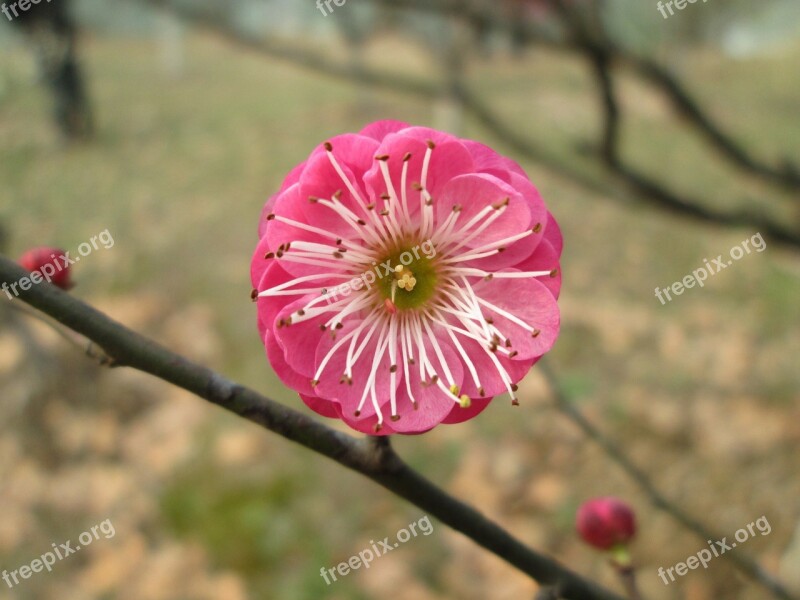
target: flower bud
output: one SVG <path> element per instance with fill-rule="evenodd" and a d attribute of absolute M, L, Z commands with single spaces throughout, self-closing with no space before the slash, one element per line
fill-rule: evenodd
<path fill-rule="evenodd" d="M 70 279 L 70 265 L 64 265 L 64 261 L 61 257 L 65 255 L 65 252 L 59 248 L 43 246 L 33 248 L 25 252 L 19 260 L 19 264 L 32 273 L 37 272 L 47 281 L 65 290 L 68 290 L 74 286 Z"/>
<path fill-rule="evenodd" d="M 580 535 L 588 544 L 603 550 L 611 549 L 612 547 L 626 544 L 635 535 L 636 529 L 635 515 L 631 507 L 617 498 L 611 497 L 604 497 L 588 500 L 579 507 L 576 518 L 576 528 Z"/>

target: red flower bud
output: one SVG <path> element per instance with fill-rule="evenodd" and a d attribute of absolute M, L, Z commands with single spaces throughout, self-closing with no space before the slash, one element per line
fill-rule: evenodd
<path fill-rule="evenodd" d="M 589 500 L 582 504 L 578 510 L 576 518 L 576 528 L 583 539 L 589 544 L 597 548 L 605 550 L 617 545 L 625 544 L 635 535 L 636 529 L 635 515 L 630 506 L 615 497 L 604 497 Z"/>
<path fill-rule="evenodd" d="M 42 246 L 44 247 L 36 247 L 26 251 L 18 261 L 20 265 L 32 273 L 37 272 L 47 281 L 65 290 L 69 290 L 73 285 L 70 279 L 70 266 L 64 264 L 65 260 L 61 257 L 65 255 L 65 252 L 59 248 Z"/>

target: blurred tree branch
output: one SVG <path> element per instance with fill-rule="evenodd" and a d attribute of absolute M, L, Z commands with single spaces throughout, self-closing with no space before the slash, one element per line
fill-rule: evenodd
<path fill-rule="evenodd" d="M 98 345 L 117 367 L 126 366 L 152 375 L 190 392 L 361 474 L 408 501 L 504 560 L 543 585 L 557 586 L 566 598 L 577 600 L 623 600 L 620 596 L 597 585 L 551 559 L 529 548 L 495 523 L 470 506 L 453 497 L 412 469 L 394 452 L 387 439 L 358 438 L 342 433 L 228 379 L 169 350 L 155 342 L 127 328 L 71 295 L 50 284 L 42 283 L 20 292 L 19 301 L 25 302 Z M 7 257 L 0 255 L 0 284 L 17 282 L 29 273 Z M 4 298 L 3 302 L 17 302 Z"/>
<path fill-rule="evenodd" d="M 720 154 L 733 164 L 771 183 L 791 189 L 800 189 L 800 170 L 786 158 L 781 166 L 771 166 L 755 157 L 720 126 L 700 105 L 681 81 L 665 67 L 655 61 L 616 44 L 605 32 L 600 19 L 600 1 L 588 2 L 587 11 L 591 13 L 591 24 L 593 53 L 604 55 L 609 69 L 615 64 L 626 66 L 658 88 L 682 116 L 704 136 Z M 381 5 L 436 13 L 466 20 L 476 25 L 515 34 L 518 39 L 533 44 L 572 53 L 585 51 L 585 39 L 568 39 L 529 20 L 520 20 L 518 13 L 503 9 L 503 3 L 493 0 L 370 0 Z M 546 0 L 560 13 L 565 31 L 574 31 L 576 10 L 574 1 L 567 4 L 562 0 Z"/>
<path fill-rule="evenodd" d="M 550 366 L 548 360 L 539 361 L 538 367 L 549 385 L 556 408 L 577 426 L 588 438 L 592 440 L 639 486 L 655 507 L 670 515 L 681 525 L 698 536 L 704 542 L 708 540 L 722 540 L 723 536 L 713 531 L 669 499 L 658 489 L 645 472 L 635 465 L 621 447 L 607 437 L 594 425 L 586 417 L 570 400 Z M 784 585 L 769 573 L 756 561 L 741 552 L 722 554 L 738 569 L 770 591 L 774 597 L 783 600 L 797 600 L 789 592 Z"/>
<path fill-rule="evenodd" d="M 718 129 L 683 89 L 664 69 L 645 59 L 623 51 L 604 39 L 601 27 L 596 24 L 590 28 L 584 24 L 576 37 L 571 9 L 564 12 L 567 31 L 573 33 L 572 42 L 564 41 L 534 25 L 509 20 L 488 4 L 449 0 L 370 0 L 379 4 L 388 2 L 392 6 L 439 12 L 507 28 L 516 27 L 525 39 L 585 55 L 600 85 L 605 117 L 600 156 L 604 165 L 612 175 L 612 181 L 601 180 L 558 158 L 508 125 L 481 99 L 457 79 L 442 84 L 414 77 L 385 72 L 362 66 L 355 70 L 350 62 L 343 64 L 322 53 L 265 37 L 248 35 L 227 22 L 223 7 L 218 11 L 191 9 L 168 0 L 137 0 L 150 6 L 173 11 L 182 19 L 214 33 L 235 44 L 322 74 L 432 99 L 449 95 L 460 100 L 465 110 L 501 141 L 520 154 L 536 162 L 572 183 L 615 200 L 645 202 L 673 214 L 716 225 L 755 228 L 774 242 L 800 249 L 800 232 L 758 212 L 750 210 L 722 211 L 710 208 L 701 200 L 680 195 L 626 164 L 618 156 L 618 134 L 621 115 L 614 93 L 611 68 L 615 63 L 626 62 L 653 73 L 680 97 L 685 108 L 694 107 L 690 112 L 698 126 L 707 128 L 710 136 L 725 140 L 730 139 Z M 620 184 L 627 194 L 620 194 Z"/>

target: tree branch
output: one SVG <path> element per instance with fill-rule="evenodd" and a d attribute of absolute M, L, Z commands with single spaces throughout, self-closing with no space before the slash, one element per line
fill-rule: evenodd
<path fill-rule="evenodd" d="M 498 525 L 470 506 L 453 497 L 413 470 L 394 452 L 388 442 L 368 437 L 359 439 L 337 431 L 311 418 L 232 381 L 205 367 L 198 365 L 124 326 L 67 293 L 46 282 L 21 292 L 18 298 L 97 344 L 120 366 L 126 366 L 148 373 L 266 428 L 367 477 L 463 534 L 543 585 L 557 585 L 566 597 L 576 600 L 623 600 L 619 596 L 582 577 L 555 561 L 529 548 Z M 0 286 L 16 282 L 30 274 L 8 258 L 0 255 Z"/>
<path fill-rule="evenodd" d="M 235 44 L 280 60 L 284 60 L 327 76 L 351 80 L 426 98 L 437 98 L 449 92 L 462 101 L 465 109 L 495 137 L 527 158 L 540 164 L 572 183 L 615 200 L 631 200 L 646 202 L 676 215 L 723 226 L 743 226 L 756 228 L 774 242 L 800 249 L 800 232 L 784 226 L 772 219 L 749 211 L 723 212 L 706 207 L 700 200 L 682 196 L 618 160 L 603 162 L 617 183 L 622 183 L 625 197 L 621 197 L 619 186 L 603 182 L 557 159 L 549 151 L 518 134 L 514 128 L 509 126 L 476 95 L 463 86 L 448 90 L 440 84 L 415 77 L 388 73 L 365 67 L 354 71 L 351 65 L 332 60 L 322 53 L 299 48 L 271 39 L 244 34 L 225 21 L 225 16 L 186 8 L 166 0 L 136 0 L 153 7 L 172 11 L 182 18 L 214 33 Z M 606 77 L 606 72 L 621 51 L 612 46 L 600 46 L 594 31 L 590 39 L 593 48 L 603 55 L 602 61 L 594 63 L 593 67 L 599 76 Z M 610 151 L 616 152 L 619 115 L 605 112 L 604 160 Z M 463 8 L 476 19 L 489 18 L 491 23 L 506 26 L 506 21 L 488 9 L 466 3 Z M 541 43 L 559 45 L 556 41 L 531 26 L 523 26 L 523 32 Z M 440 6 L 443 13 L 448 14 L 462 4 L 453 0 L 432 0 L 432 7 Z M 421 0 L 397 0 L 401 3 L 421 9 L 425 3 Z M 568 46 L 562 42 L 562 46 L 574 52 L 575 45 Z M 606 110 L 613 108 L 606 96 Z"/>
<path fill-rule="evenodd" d="M 594 43 L 606 56 L 609 63 L 626 66 L 664 94 L 678 113 L 682 116 L 730 163 L 770 183 L 789 189 L 800 189 L 800 172 L 796 166 L 784 158 L 784 164 L 772 166 L 757 158 L 715 122 L 686 88 L 669 70 L 651 59 L 635 53 L 614 43 L 605 33 L 598 18 L 592 29 Z M 568 42 L 530 20 L 520 20 L 517 15 L 499 10 L 496 0 L 480 0 L 469 2 L 461 0 L 371 0 L 379 5 L 431 12 L 466 20 L 472 23 L 515 34 L 527 42 L 570 53 L 583 51 L 582 45 Z M 576 24 L 570 21 L 576 14 L 575 8 L 567 7 L 569 15 L 565 14 L 563 0 L 549 0 L 560 15 L 568 30 Z M 591 3 L 590 10 L 598 10 L 598 3 Z"/>
<path fill-rule="evenodd" d="M 570 401 L 546 359 L 536 365 L 548 382 L 556 408 L 577 426 L 586 436 L 594 441 L 642 490 L 656 508 L 666 513 L 704 542 L 708 540 L 719 540 L 723 537 L 689 514 L 666 497 L 649 478 L 625 453 L 622 448 L 608 438 L 594 425 Z M 757 562 L 745 554 L 738 552 L 732 553 L 724 553 L 723 557 L 731 561 L 735 567 L 771 592 L 773 596 L 782 600 L 797 600 L 784 586 Z"/>
<path fill-rule="evenodd" d="M 574 9 L 563 0 L 552 0 L 574 38 L 574 43 L 587 62 L 595 79 L 600 110 L 604 120 L 600 144 L 600 157 L 607 170 L 633 193 L 639 195 L 652 204 L 670 212 L 708 222 L 730 226 L 748 226 L 755 227 L 775 241 L 800 248 L 800 231 L 785 227 L 779 223 L 756 213 L 744 211 L 722 213 L 706 207 L 701 201 L 684 197 L 627 164 L 621 156 L 619 148 L 619 136 L 621 112 L 614 84 L 611 45 L 597 41 L 605 36 L 599 23 L 593 28 L 589 28 Z"/>

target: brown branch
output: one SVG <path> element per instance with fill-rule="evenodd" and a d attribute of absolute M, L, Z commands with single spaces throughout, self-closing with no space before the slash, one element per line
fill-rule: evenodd
<path fill-rule="evenodd" d="M 718 225 L 755 227 L 774 242 L 800 249 L 800 233 L 764 216 L 747 211 L 723 212 L 707 208 L 700 200 L 682 196 L 617 160 L 603 162 L 626 192 L 625 197 L 620 197 L 619 186 L 598 181 L 580 170 L 557 159 L 548 151 L 520 135 L 465 86 L 455 85 L 447 91 L 442 85 L 414 77 L 388 73 L 364 67 L 355 72 L 349 64 L 341 64 L 320 53 L 299 48 L 267 38 L 248 36 L 224 21 L 224 16 L 194 10 L 159 0 L 138 0 L 148 5 L 173 11 L 179 16 L 214 33 L 235 44 L 277 59 L 283 60 L 324 75 L 351 80 L 431 99 L 450 93 L 461 100 L 465 109 L 492 134 L 520 154 L 544 166 L 571 183 L 576 183 L 588 190 L 605 195 L 611 199 L 645 201 L 676 215 Z M 602 60 L 594 63 L 595 72 L 604 77 L 615 57 L 609 49 L 598 45 L 596 27 L 587 28 L 583 50 L 589 45 L 593 51 L 602 55 Z M 619 116 L 617 110 L 612 119 L 611 112 L 606 112 L 604 147 L 605 157 L 612 151 L 616 159 Z M 442 0 L 448 12 L 459 4 L 452 0 Z M 481 18 L 489 14 L 481 7 L 475 18 Z M 421 0 L 402 0 L 418 7 Z M 605 105 L 607 111 L 613 107 L 608 96 Z M 467 10 L 479 10 L 466 3 Z M 527 35 L 535 35 L 526 28 Z"/>
<path fill-rule="evenodd" d="M 800 248 L 800 231 L 785 227 L 779 223 L 756 213 L 746 211 L 732 212 L 719 212 L 706 207 L 700 200 L 686 198 L 630 166 L 621 157 L 619 147 L 619 132 L 621 120 L 621 112 L 615 89 L 612 68 L 612 56 L 608 45 L 596 41 L 603 35 L 597 24 L 590 28 L 573 8 L 561 0 L 552 0 L 574 38 L 574 45 L 578 48 L 589 65 L 596 82 L 599 104 L 604 121 L 600 145 L 600 157 L 603 163 L 616 179 L 633 193 L 654 205 L 668 211 L 712 223 L 730 226 L 747 226 L 754 227 L 777 242 Z"/>
<path fill-rule="evenodd" d="M 735 165 L 769 182 L 789 189 L 800 190 L 800 170 L 785 157 L 781 166 L 771 166 L 756 158 L 728 134 L 724 132 L 700 106 L 683 85 L 663 66 L 647 58 L 616 48 L 612 51 L 614 58 L 623 64 L 628 64 L 638 73 L 658 86 L 671 102 L 678 112 L 692 123 L 722 155 Z"/>
<path fill-rule="evenodd" d="M 603 30 L 601 21 L 595 13 L 591 26 L 584 22 L 584 29 L 592 34 L 593 43 L 606 55 L 609 63 L 631 67 L 632 71 L 657 88 L 670 102 L 676 111 L 688 121 L 711 145 L 720 155 L 734 165 L 770 183 L 789 189 L 800 189 L 800 170 L 786 158 L 781 165 L 770 165 L 755 156 L 729 134 L 701 107 L 699 103 L 679 80 L 665 67 L 650 59 L 614 43 Z M 534 22 L 521 20 L 511 12 L 499 10 L 496 0 L 465 2 L 461 0 L 372 0 L 375 4 L 436 13 L 466 20 L 474 24 L 508 32 L 530 43 L 570 53 L 579 53 L 584 50 L 580 45 L 560 38 Z M 569 30 L 576 26 L 573 19 L 581 17 L 574 8 L 568 6 L 565 13 L 562 0 L 550 0 Z M 599 3 L 591 2 L 588 10 L 599 11 Z"/>
<path fill-rule="evenodd" d="M 23 301 L 100 346 L 117 364 L 145 372 L 177 386 L 326 457 L 368 478 L 420 508 L 544 585 L 556 585 L 569 598 L 576 600 L 622 600 L 619 596 L 589 581 L 553 560 L 529 548 L 498 525 L 470 506 L 455 498 L 410 468 L 392 449 L 387 440 L 361 439 L 339 432 L 311 418 L 232 381 L 205 367 L 198 365 L 124 326 L 67 293 L 47 283 L 42 283 L 20 293 L 19 299 L 10 302 Z M 0 254 L 0 286 L 16 282 L 29 273 L 9 259 Z"/>
<path fill-rule="evenodd" d="M 638 485 L 654 506 L 672 517 L 680 524 L 703 541 L 723 539 L 723 537 L 689 514 L 669 499 L 660 491 L 643 470 L 634 464 L 621 447 L 609 439 L 593 424 L 582 413 L 569 399 L 547 360 L 543 360 L 538 364 L 538 368 L 548 382 L 556 408 L 577 426 L 586 436 L 592 440 Z M 785 587 L 782 583 L 765 570 L 759 563 L 745 554 L 738 552 L 723 554 L 739 570 L 771 592 L 773 596 L 782 600 L 798 600 Z"/>

